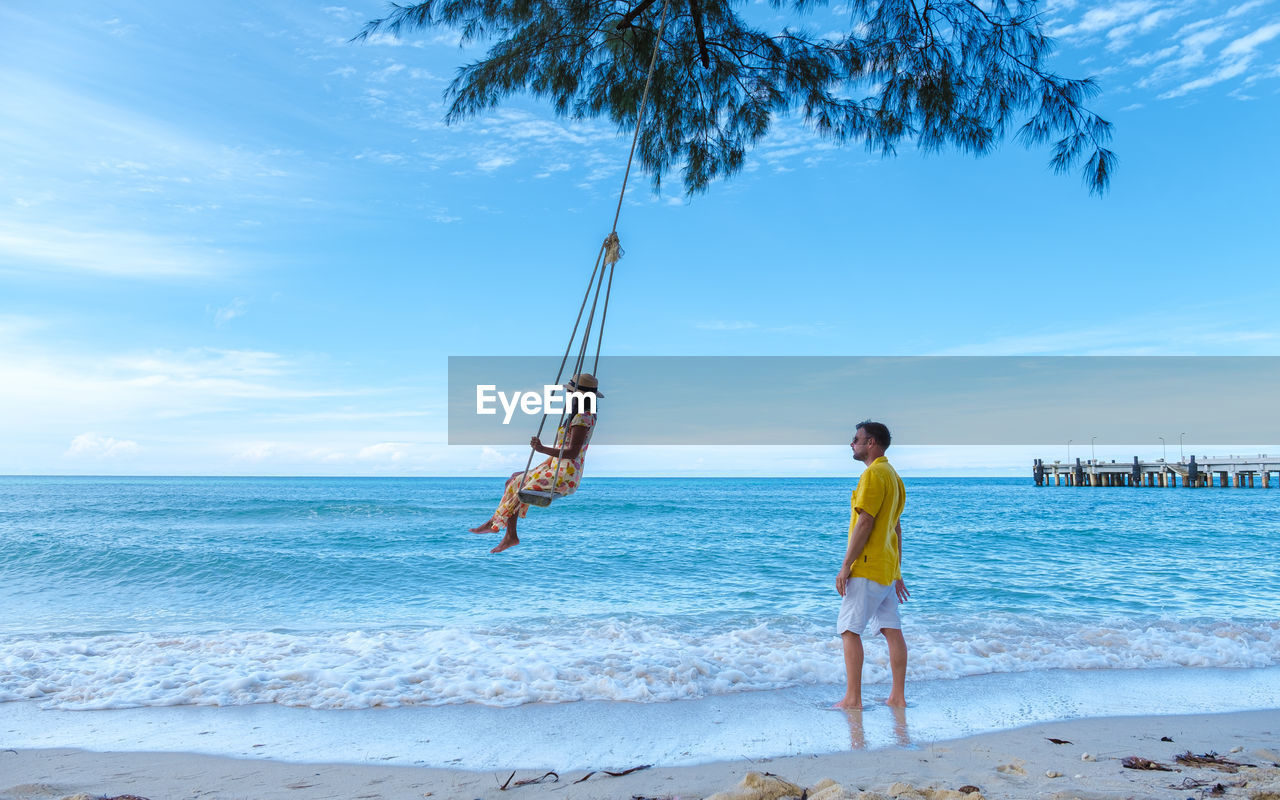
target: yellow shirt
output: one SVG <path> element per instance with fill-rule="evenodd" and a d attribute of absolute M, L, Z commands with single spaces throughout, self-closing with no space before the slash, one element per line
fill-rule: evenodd
<path fill-rule="evenodd" d="M 856 559 L 850 571 L 850 577 L 863 577 L 886 586 L 901 578 L 899 548 L 896 528 L 905 504 L 905 490 L 902 480 L 883 456 L 874 460 L 862 474 L 851 498 L 851 519 L 848 536 L 851 542 L 860 509 L 875 517 L 873 529 L 862 552 Z"/>

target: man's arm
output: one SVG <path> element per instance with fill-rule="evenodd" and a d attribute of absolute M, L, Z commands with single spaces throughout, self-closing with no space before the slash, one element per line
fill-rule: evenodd
<path fill-rule="evenodd" d="M 898 563 L 897 566 L 898 578 L 901 579 L 902 553 L 903 555 L 902 544 L 902 533 L 900 519 L 895 525 L 895 531 L 897 542 Z"/>
<path fill-rule="evenodd" d="M 854 527 L 841 568 L 836 580 L 836 587 L 839 594 L 843 597 L 852 566 L 865 548 L 875 524 L 875 517 L 864 510 L 858 508 L 856 521 Z"/>
<path fill-rule="evenodd" d="M 903 555 L 902 542 L 902 533 L 900 519 L 895 526 L 895 533 L 897 538 L 898 560 L 898 576 L 895 582 L 895 590 L 899 603 L 905 603 L 910 595 L 901 576 L 902 574 L 901 568 Z"/>

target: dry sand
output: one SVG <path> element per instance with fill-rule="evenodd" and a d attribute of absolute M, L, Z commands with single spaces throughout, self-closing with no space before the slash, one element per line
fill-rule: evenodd
<path fill-rule="evenodd" d="M 156 800 L 187 798 L 272 800 L 439 798 L 502 798 L 512 800 L 606 798 L 706 798 L 721 800 L 760 800 L 798 795 L 807 788 L 811 800 L 894 797 L 910 800 L 961 800 L 963 787 L 976 787 L 984 798 L 1031 798 L 1101 800 L 1128 798 L 1246 798 L 1250 800 L 1280 800 L 1280 710 L 1201 715 L 1098 718 L 1049 723 L 912 747 L 670 767 L 657 766 L 616 778 L 597 772 L 581 782 L 587 770 L 566 771 L 543 782 L 516 786 L 555 768 L 518 770 L 503 791 L 512 771 L 470 772 L 416 767 L 337 764 L 301 764 L 174 753 L 99 753 L 65 749 L 0 751 L 0 800 L 53 800 L 80 795 L 93 798 L 129 795 Z M 1226 759 L 1254 765 L 1231 772 L 1210 767 L 1177 765 L 1175 755 L 1189 751 L 1195 754 L 1215 752 Z M 1169 766 L 1174 772 L 1125 769 L 1122 758 L 1134 755 Z M 857 725 L 851 724 L 851 746 L 859 741 Z M 1071 742 L 1056 745 L 1050 738 Z"/>

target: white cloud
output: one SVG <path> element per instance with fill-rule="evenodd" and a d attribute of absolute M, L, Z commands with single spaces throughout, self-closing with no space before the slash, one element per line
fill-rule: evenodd
<path fill-rule="evenodd" d="M 501 168 L 515 163 L 516 159 L 503 155 L 495 155 L 477 163 L 476 167 L 481 170 L 487 172 L 491 172 Z"/>
<path fill-rule="evenodd" d="M 1248 56 L 1253 54 L 1260 45 L 1273 39 L 1280 35 L 1280 23 L 1273 23 L 1257 30 L 1252 33 L 1232 41 L 1222 52 L 1222 56 L 1227 57 Z"/>
<path fill-rule="evenodd" d="M 1124 0 L 1107 6 L 1092 8 L 1083 15 L 1078 22 L 1060 27 L 1050 32 L 1052 35 L 1066 37 L 1081 34 L 1090 34 L 1114 27 L 1156 11 L 1159 4 L 1150 0 Z"/>
<path fill-rule="evenodd" d="M 1183 96 L 1191 92 L 1221 83 L 1244 74 L 1252 64 L 1260 46 L 1280 36 L 1280 23 L 1272 23 L 1231 41 L 1219 54 L 1219 64 L 1211 73 L 1183 82 L 1178 86 L 1159 95 L 1159 99 L 1171 99 Z M 1223 37 L 1224 29 L 1218 28 L 1192 36 L 1187 39 L 1204 45 Z M 1185 57 L 1171 64 L 1181 64 L 1187 61 Z M 1203 55 L 1203 47 L 1198 54 Z"/>
<path fill-rule="evenodd" d="M 1172 19 L 1185 13 L 1182 9 L 1172 8 L 1162 8 L 1146 15 L 1137 23 L 1139 33 L 1148 33 L 1167 20 Z"/>
<path fill-rule="evenodd" d="M 1143 67 L 1171 57 L 1177 53 L 1180 48 L 1176 45 L 1172 45 L 1156 51 L 1149 52 L 1129 59 L 1124 63 L 1128 66 Z"/>
<path fill-rule="evenodd" d="M 1248 68 L 1248 60 L 1241 60 L 1220 67 L 1210 74 L 1184 83 L 1174 89 L 1158 95 L 1159 99 L 1171 99 L 1183 96 L 1193 91 L 1214 85 L 1238 76 Z"/>
<path fill-rule="evenodd" d="M 1224 26 L 1217 26 L 1210 28 L 1196 31 L 1185 37 L 1182 43 L 1184 49 L 1187 53 L 1182 60 L 1187 63 L 1198 63 L 1202 61 L 1207 46 L 1225 37 L 1228 29 Z"/>
<path fill-rule="evenodd" d="M 1033 331 L 1026 335 L 1009 336 L 942 349 L 929 355 L 954 356 L 1079 355 L 1086 356 L 1123 355 L 1250 355 L 1269 356 L 1280 355 L 1280 334 L 1269 330 L 1251 330 L 1243 320 L 1239 329 L 1233 330 L 1211 324 L 1181 324 L 1171 327 L 1165 318 L 1148 316 L 1135 318 L 1124 324 L 1076 328 L 1058 331 Z M 1169 342 L 1176 342 L 1176 349 L 1171 352 Z"/>
<path fill-rule="evenodd" d="M 299 423 L 371 421 L 398 420 L 433 416 L 432 412 L 420 409 L 410 410 L 378 411 L 344 410 L 337 410 L 308 413 L 289 413 L 274 415 L 272 419 L 279 422 L 294 424 Z"/>
<path fill-rule="evenodd" d="M 507 470 L 521 465 L 522 460 L 527 457 L 528 449 L 524 448 L 519 453 L 514 451 L 505 453 L 492 447 L 484 446 L 477 461 L 478 469 L 482 471 Z"/>
<path fill-rule="evenodd" d="M 406 69 L 406 65 L 398 63 L 394 63 L 382 69 L 369 74 L 369 80 L 377 82 L 385 82 L 392 77 Z"/>
<path fill-rule="evenodd" d="M 325 13 L 335 17 L 345 22 L 354 20 L 359 18 L 359 14 L 351 9 L 343 6 L 326 6 L 321 10 Z"/>
<path fill-rule="evenodd" d="M 101 27 L 113 36 L 120 37 L 128 36 L 138 30 L 138 25 L 124 23 L 118 18 L 113 18 L 100 23 Z"/>
<path fill-rule="evenodd" d="M 1233 7 L 1226 12 L 1225 17 L 1230 18 L 1238 17 L 1264 5 L 1270 0 L 1249 0 L 1249 1 Z"/>
<path fill-rule="evenodd" d="M 361 40 L 362 44 L 377 46 L 388 46 L 395 47 L 404 46 L 423 47 L 423 42 L 419 40 L 409 41 L 385 32 L 376 32 Z M 344 47 L 349 45 L 349 41 L 345 38 L 335 37 L 331 39 L 333 44 Z"/>
<path fill-rule="evenodd" d="M 1259 80 L 1271 78 L 1280 78 L 1280 64 L 1277 64 L 1249 78 L 1245 81 L 1246 85 L 1252 84 Z"/>
<path fill-rule="evenodd" d="M 242 379 L 280 376 L 293 369 L 293 364 L 278 354 L 265 351 L 239 350 L 225 350 L 210 348 L 193 348 L 185 351 L 176 352 L 163 350 L 140 356 L 130 356 L 108 359 L 107 363 L 122 370 L 151 375 L 163 375 L 166 380 L 191 380 L 195 381 L 226 378 Z"/>
<path fill-rule="evenodd" d="M 382 461 L 399 462 L 405 459 L 412 444 L 401 442 L 383 442 L 361 448 L 355 458 L 366 461 Z"/>
<path fill-rule="evenodd" d="M 27 344 L 24 339 L 47 341 L 51 333 L 45 330 L 35 336 L 7 335 L 0 345 L 0 387 L 0 441 L 12 441 L 17 436 L 62 434 L 70 424 L 82 431 L 144 425 L 154 439 L 167 431 L 180 438 L 188 435 L 189 423 L 180 425 L 173 420 L 198 420 L 213 439 L 258 428 L 275 432 L 281 426 L 271 418 L 283 412 L 322 411 L 337 399 L 363 398 L 363 410 L 378 410 L 379 392 L 313 376 L 315 367 L 268 352 L 196 348 L 178 352 L 166 351 L 121 355 L 82 352 L 61 353 L 45 344 Z"/>
<path fill-rule="evenodd" d="M 5 343 L 7 339 L 16 341 L 27 335 L 49 327 L 49 323 L 45 320 L 36 317 L 8 314 L 0 314 L 0 343 Z"/>
<path fill-rule="evenodd" d="M 1209 28 L 1183 29 L 1185 34 L 1178 45 L 1178 57 L 1159 64 L 1151 74 L 1136 83 L 1139 88 L 1146 88 L 1178 75 L 1182 75 L 1203 64 L 1208 60 L 1207 53 L 1208 46 L 1225 37 L 1228 29 L 1224 24 Z"/>
<path fill-rule="evenodd" d="M 231 320 L 244 315 L 247 311 L 248 303 L 244 300 L 240 298 L 236 298 L 227 306 L 216 309 L 214 316 L 215 325 L 221 327 Z"/>
<path fill-rule="evenodd" d="M 279 444 L 272 442 L 259 442 L 242 446 L 233 454 L 233 458 L 244 461 L 255 462 L 262 462 L 270 459 L 278 453 Z"/>
<path fill-rule="evenodd" d="M 452 48 L 457 48 L 462 47 L 463 43 L 462 33 L 458 31 L 448 30 L 444 30 L 429 38 L 427 42 L 434 45 L 443 45 Z"/>
<path fill-rule="evenodd" d="M 251 441 L 232 445 L 228 453 L 233 460 L 258 464 L 272 463 L 282 465 L 335 465 L 362 462 L 375 468 L 379 465 L 405 465 L 410 458 L 415 445 L 405 442 L 382 442 L 350 449 L 304 442 Z"/>
<path fill-rule="evenodd" d="M 191 243 L 138 231 L 79 229 L 30 223 L 22 224 L 0 223 L 0 266 L 93 272 L 121 277 L 140 278 L 167 278 L 202 275 L 226 270 L 222 256 Z"/>
<path fill-rule="evenodd" d="M 1137 21 L 1118 26 L 1108 31 L 1106 35 L 1108 40 L 1107 47 L 1109 51 L 1116 52 L 1129 46 L 1135 37 L 1149 33 L 1162 23 L 1183 13 L 1182 9 L 1162 8 L 1147 14 Z"/>
<path fill-rule="evenodd" d="M 147 187 L 155 191 L 181 183 L 212 181 L 256 181 L 263 177 L 278 177 L 283 172 L 271 164 L 268 154 L 210 140 L 205 131 L 185 128 L 182 124 L 105 101 L 99 97 L 52 82 L 39 75 L 0 70 L 0 144 L 40 168 L 43 181 L 52 175 L 72 174 L 81 188 L 84 171 L 110 171 L 145 176 Z"/>
<path fill-rule="evenodd" d="M 398 153 L 367 150 L 353 157 L 356 160 L 371 160 L 386 164 L 399 164 L 403 163 L 408 159 L 405 155 Z"/>
<path fill-rule="evenodd" d="M 756 329 L 760 326 L 756 323 L 748 321 L 731 321 L 716 320 L 712 321 L 699 322 L 695 324 L 696 328 L 704 330 L 721 331 L 730 331 Z"/>
<path fill-rule="evenodd" d="M 91 432 L 87 432 L 74 437 L 66 453 L 69 457 L 106 459 L 136 454 L 140 450 L 139 446 L 135 441 L 118 439 Z"/>

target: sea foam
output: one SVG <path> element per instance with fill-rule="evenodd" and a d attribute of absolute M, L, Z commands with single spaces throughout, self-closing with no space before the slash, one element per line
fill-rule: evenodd
<path fill-rule="evenodd" d="M 176 636 L 137 633 L 36 639 L 7 636 L 0 643 L 0 701 L 32 700 L 47 708 L 82 710 L 147 706 L 280 704 L 285 706 L 336 709 L 477 703 L 493 706 L 602 700 L 654 703 L 738 692 L 837 683 L 844 679 L 839 640 L 828 627 L 782 622 L 717 632 L 690 628 L 679 629 L 641 620 L 608 620 L 467 629 L 449 628 L 311 633 L 283 632 L 223 632 Z M 1245 668 L 1280 665 L 1280 623 L 1192 623 L 1162 620 L 1048 628 L 1034 621 L 999 616 L 965 631 L 945 622 L 907 626 L 911 655 L 909 680 L 922 681 L 993 673 L 1062 669 L 1137 669 L 1180 666 Z M 885 647 L 868 636 L 866 682 L 882 682 L 889 678 Z"/>

